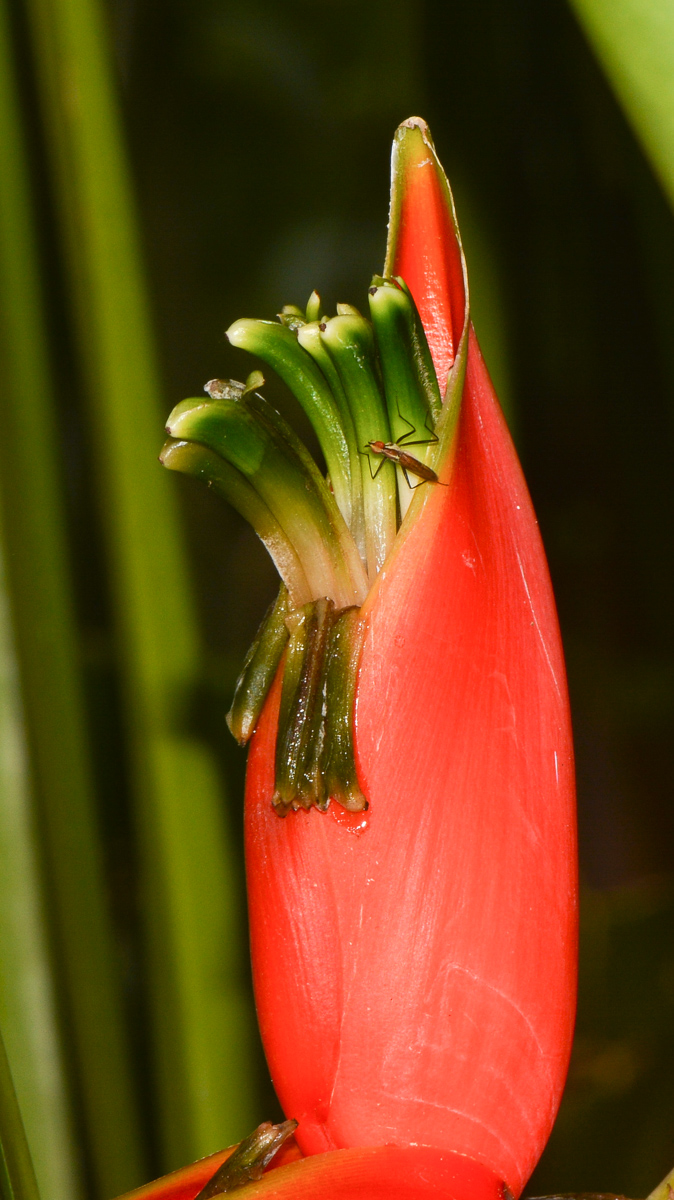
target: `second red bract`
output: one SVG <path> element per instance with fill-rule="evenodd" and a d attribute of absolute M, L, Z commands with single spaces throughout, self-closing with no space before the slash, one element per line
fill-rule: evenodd
<path fill-rule="evenodd" d="M 337 806 L 278 817 L 272 808 L 278 688 L 271 692 L 253 742 L 247 771 L 246 844 L 254 982 L 262 1035 L 274 1083 L 287 1116 L 299 1120 L 297 1139 L 305 1154 L 359 1146 L 426 1146 L 473 1157 L 519 1194 L 544 1146 L 557 1110 L 568 1064 L 575 1005 L 576 940 L 576 849 L 571 731 L 560 637 L 544 553 L 526 485 L 474 335 L 468 332 L 462 268 L 444 176 L 423 123 L 412 119 L 396 135 L 387 275 L 401 274 L 414 293 L 442 384 L 463 343 L 467 367 L 457 433 L 440 477 L 448 486 L 424 485 L 366 602 L 367 632 L 361 660 L 355 715 L 355 744 L 359 773 L 370 807 L 365 817 L 347 815 Z"/>

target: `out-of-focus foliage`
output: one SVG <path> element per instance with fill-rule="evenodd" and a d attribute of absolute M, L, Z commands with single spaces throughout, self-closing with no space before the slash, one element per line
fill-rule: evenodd
<path fill-rule="evenodd" d="M 199 687 L 201 656 L 174 495 L 167 476 L 156 467 L 155 438 L 163 415 L 129 171 L 119 124 L 118 102 L 104 13 L 97 0 L 30 0 L 27 9 L 38 87 L 38 97 L 46 138 L 66 288 L 69 294 L 72 346 L 78 360 L 95 494 L 99 509 L 126 729 L 130 789 L 142 903 L 139 915 L 146 963 L 145 979 L 161 1150 L 171 1166 L 207 1152 L 222 1140 L 243 1135 L 254 1117 L 254 1106 L 247 1101 L 254 1029 L 246 988 L 241 913 L 221 779 L 210 747 L 189 717 Z M 107 1123 L 102 1113 L 93 1117 L 94 1131 Z M 112 1154 L 117 1161 L 126 1157 L 120 1146 Z"/>
<path fill-rule="evenodd" d="M 97 12 L 92 0 L 12 0 L 11 28 L 43 319 L 46 360 L 55 384 L 40 394 L 58 434 L 48 436 L 66 529 L 66 582 L 71 592 L 75 672 L 86 699 L 86 750 L 93 764 L 94 817 L 114 934 L 114 966 L 148 1172 L 176 1165 L 165 1149 L 168 1076 L 158 1083 L 158 1043 L 169 1044 L 175 1024 L 156 1025 L 163 985 L 169 1011 L 179 985 L 151 942 L 163 920 L 185 948 L 203 896 L 236 919 L 211 958 L 204 987 L 232 1002 L 222 1039 L 235 1039 L 254 1014 L 240 959 L 244 922 L 239 819 L 244 759 L 225 732 L 224 715 L 245 649 L 274 590 L 274 572 L 240 518 L 189 479 L 153 481 L 154 454 L 162 444 L 162 414 L 213 376 L 242 376 L 252 365 L 227 346 L 222 332 L 237 316 L 273 316 L 284 302 L 304 303 L 310 291 L 364 305 L 367 283 L 384 258 L 390 137 L 397 123 L 415 111 L 427 118 L 453 182 L 467 249 L 476 325 L 518 441 L 548 550 L 566 645 L 577 741 L 582 870 L 585 882 L 578 1038 L 563 1112 L 530 1190 L 611 1190 L 644 1196 L 674 1162 L 674 1098 L 669 1093 L 674 965 L 672 917 L 674 654 L 671 460 L 674 447 L 674 218 L 570 8 L 556 0 L 346 0 L 326 11 L 304 0 L 108 0 L 107 15 L 116 74 L 83 74 L 50 60 L 60 13 L 60 46 L 77 44 L 77 20 Z M 673 17 L 665 0 L 574 0 L 661 178 L 671 181 Z M 192 791 L 183 783 L 185 809 L 170 828 L 173 848 L 215 826 L 227 835 L 226 904 L 197 852 L 196 875 L 186 882 L 175 855 L 164 889 L 147 818 L 162 770 L 138 749 L 150 703 L 163 740 L 186 746 L 207 766 L 207 795 L 219 797 L 215 824 L 191 828 Z M 104 1196 L 97 1172 L 51 902 L 45 932 L 66 1069 L 58 1082 L 72 1098 L 76 1142 L 89 1194 Z M 159 355 L 160 398 L 153 400 L 154 352 L 146 337 L 139 258 L 128 305 L 114 279 L 135 239 L 124 177 L 135 190 Z M 242 1044 L 241 1110 L 247 1124 L 277 1115 L 258 1053 Z M 63 237 L 67 189 L 74 186 L 63 145 L 80 135 L 78 207 L 85 192 L 93 206 L 76 239 Z M 30 610 L 9 545 L 9 595 L 8 671 Z M 33 738 L 27 745 L 26 819 L 45 838 Z M 211 1096 L 176 1087 L 170 1097 L 188 1132 L 211 1106 Z M 199 625 L 190 616 L 189 582 L 169 499 L 161 518 L 159 494 L 180 497 Z M 113 415 L 132 440 L 135 420 L 144 430 L 136 490 L 130 458 L 113 450 Z M 171 691 L 171 628 L 166 613 L 184 612 L 177 691 Z M 223 1075 L 222 1045 L 209 1035 L 191 1059 Z M 194 1153 L 214 1150 L 240 1130 L 217 1119 Z M 265 392 L 307 432 L 282 385 L 270 379 Z M 198 966 L 182 996 L 193 1016 L 202 998 Z M 103 243 L 122 222 L 130 239 L 117 259 Z M 108 321 L 103 378 L 96 379 L 102 343 L 84 343 Z M 114 115 L 116 85 L 130 157 L 126 165 Z M 170 569 L 153 575 L 162 537 L 171 540 Z M 126 359 L 120 329 L 136 304 Z M 108 118 L 98 127 L 101 78 Z M 94 89 L 77 126 L 83 86 Z M 15 702 L 30 703 L 25 677 Z M 37 883 L 29 901 L 40 912 Z"/>
<path fill-rule="evenodd" d="M 15 846 L 5 849 L 11 872 L 23 850 L 26 872 L 21 878 L 24 918 L 20 921 L 16 894 L 4 873 L 4 910 L 9 915 L 2 950 L 8 1052 L 18 1060 L 17 1088 L 32 1136 L 40 1136 L 38 1169 L 47 1169 L 41 1133 L 44 1127 L 50 1161 L 67 1156 L 66 1146 L 54 1146 L 58 1120 L 67 1121 L 64 1086 L 58 1076 L 50 1015 L 37 986 L 30 986 L 30 974 L 44 972 L 45 937 L 37 922 L 28 918 L 28 903 L 40 910 L 36 879 L 32 878 L 30 840 L 39 796 L 39 850 L 49 877 L 49 905 L 62 985 L 61 1002 L 70 1027 L 72 1056 L 81 1085 L 85 1126 L 90 1139 L 93 1169 L 102 1186 L 114 1188 L 143 1169 L 129 1051 L 125 1032 L 101 849 L 96 827 L 92 765 L 89 751 L 68 558 L 62 478 L 55 450 L 58 426 L 41 295 L 40 269 L 31 218 L 32 208 L 17 81 L 10 53 L 5 52 L 3 67 L 2 201 L 0 206 L 2 386 L 0 406 L 4 436 L 0 445 L 0 483 L 7 583 L 14 602 L 12 611 L 33 790 L 29 800 L 27 787 L 22 798 L 23 838 L 14 826 Z M 28 1066 L 40 1043 L 50 1084 Z M 7 780 L 5 812 L 18 803 Z M 66 1170 L 56 1189 L 71 1184 Z M 7 660 L 12 660 L 11 637 L 7 636 Z"/>
<path fill-rule="evenodd" d="M 557 1124 L 542 1160 L 527 1190 L 531 1194 L 585 1190 L 596 1191 L 614 1190 L 635 1198 L 647 1194 L 670 1168 L 674 1107 L 661 1086 L 674 1072 L 674 891 L 671 879 L 662 878 L 610 891 L 583 892 L 579 1011 L 569 1079 Z"/>
<path fill-rule="evenodd" d="M 674 10 L 668 0 L 572 0 L 573 5 L 629 117 L 670 197 L 674 199 Z"/>

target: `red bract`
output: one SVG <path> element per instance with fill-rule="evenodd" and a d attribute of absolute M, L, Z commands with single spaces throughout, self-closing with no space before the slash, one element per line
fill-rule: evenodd
<path fill-rule="evenodd" d="M 236 1147 L 230 1147 L 152 1181 L 120 1197 L 119 1200 L 193 1200 L 212 1177 L 220 1166 L 233 1152 Z"/>
<path fill-rule="evenodd" d="M 237 1147 L 233 1146 L 197 1161 L 150 1182 L 118 1198 L 118 1200 L 194 1200 L 204 1187 L 212 1178 L 223 1163 L 233 1154 Z M 271 1168 L 273 1169 L 290 1164 L 303 1157 L 294 1139 L 290 1139 L 275 1156 Z"/>
<path fill-rule="evenodd" d="M 269 1171 L 260 1182 L 249 1184 L 241 1193 L 241 1200 L 294 1200 L 415 1200 L 420 1195 L 436 1196 L 440 1200 L 503 1200 L 503 1188 L 498 1178 L 463 1157 L 427 1148 L 413 1150 L 408 1147 L 379 1146 L 360 1149 L 342 1150 L 315 1156 Z"/>
<path fill-rule="evenodd" d="M 470 331 L 461 413 L 454 445 L 440 476 L 449 486 L 423 486 L 363 609 L 368 624 L 360 668 L 354 720 L 358 773 L 371 806 L 364 820 L 336 808 L 277 816 L 272 809 L 278 688 L 271 693 L 251 747 L 247 786 L 246 845 L 254 977 L 259 1019 L 270 1068 L 284 1111 L 299 1122 L 297 1141 L 307 1155 L 344 1147 L 384 1146 L 432 1147 L 470 1156 L 519 1194 L 549 1135 L 566 1074 L 574 1014 L 576 943 L 576 871 L 572 743 L 561 644 L 547 567 L 528 492 L 474 335 Z M 397 133 L 388 274 L 400 273 L 410 285 L 425 325 L 442 384 L 455 355 L 458 369 L 466 349 L 461 258 L 453 229 L 446 182 L 422 123 L 412 121 Z"/>
<path fill-rule="evenodd" d="M 330 1200 L 413 1200 L 421 1194 L 440 1197 L 444 1200 L 504 1200 L 501 1180 L 468 1158 L 428 1148 L 382 1146 L 332 1152 L 298 1160 L 297 1151 L 282 1152 L 260 1181 L 250 1183 L 240 1190 L 242 1200 Z M 129 1193 L 119 1200 L 192 1200 L 230 1150 L 219 1153 Z"/>

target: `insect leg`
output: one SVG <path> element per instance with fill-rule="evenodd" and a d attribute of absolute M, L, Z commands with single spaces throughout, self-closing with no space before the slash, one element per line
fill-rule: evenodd
<path fill-rule="evenodd" d="M 429 481 L 421 479 L 415 484 L 411 484 L 407 468 L 401 464 L 400 464 L 402 472 L 410 490 L 417 490 L 415 489 L 424 483 Z"/>
<path fill-rule="evenodd" d="M 372 472 L 372 462 L 369 447 L 367 450 L 357 452 L 362 456 L 367 457 L 371 477 L 373 481 L 376 479 L 386 460 L 383 456 L 381 457 L 378 465 L 376 471 Z"/>
<path fill-rule="evenodd" d="M 403 434 L 398 438 L 396 440 L 396 444 L 403 445 L 406 439 L 416 433 L 416 427 L 401 413 L 397 399 L 396 400 L 396 407 L 399 419 L 409 427 L 407 432 Z"/>
<path fill-rule="evenodd" d="M 406 424 L 410 426 L 409 432 L 402 435 L 398 440 L 397 445 L 404 446 L 424 445 L 437 443 L 439 439 L 437 435 L 428 424 L 429 413 L 426 414 L 424 425 L 430 436 L 427 438 L 414 441 L 409 440 L 410 436 L 418 431 L 401 413 L 397 404 L 398 414 L 401 420 Z"/>

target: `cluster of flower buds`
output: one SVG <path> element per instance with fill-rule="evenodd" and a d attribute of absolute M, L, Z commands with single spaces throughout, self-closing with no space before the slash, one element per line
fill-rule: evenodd
<path fill-rule="evenodd" d="M 358 781 L 353 749 L 353 702 L 364 627 L 359 611 L 371 585 L 388 558 L 417 487 L 439 483 L 438 471 L 449 442 L 441 430 L 453 431 L 451 406 L 443 406 L 434 365 L 419 313 L 404 279 L 375 276 L 368 291 L 370 320 L 351 305 L 340 303 L 331 319 L 323 313 L 319 294 L 313 291 L 305 310 L 286 304 L 276 321 L 241 319 L 226 332 L 231 343 L 259 357 L 285 380 L 313 425 L 329 474 L 325 480 L 308 451 L 284 420 L 259 393 L 265 378 L 255 370 L 245 382 L 213 379 L 204 386 L 208 399 L 185 400 L 173 410 L 166 425 L 170 438 L 160 455 L 165 467 L 203 478 L 250 522 L 268 549 L 283 580 L 278 598 L 268 612 L 245 661 L 228 718 L 229 729 L 243 746 L 251 737 L 283 657 L 283 683 L 277 740 L 274 806 L 279 816 L 299 807 L 326 810 L 332 799 L 351 812 L 364 812 L 368 805 Z"/>

